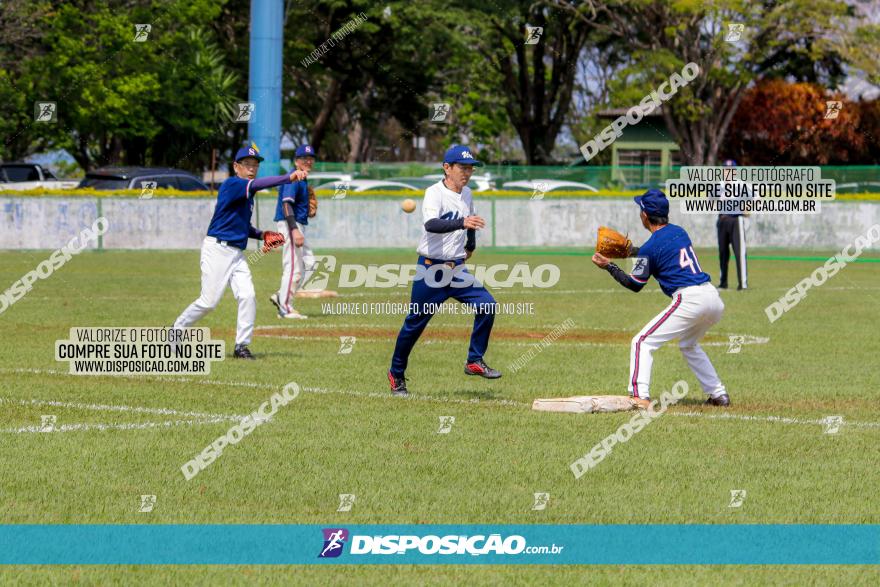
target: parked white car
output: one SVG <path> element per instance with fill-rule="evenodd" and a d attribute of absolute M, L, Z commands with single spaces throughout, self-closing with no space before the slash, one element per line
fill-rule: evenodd
<path fill-rule="evenodd" d="M 484 175 L 472 175 L 468 184 L 472 191 L 477 192 L 487 191 L 493 189 L 493 177 L 489 174 Z M 435 182 L 443 179 L 443 174 L 431 174 L 423 176 L 423 179 L 429 179 Z"/>
<path fill-rule="evenodd" d="M 319 179 L 324 182 L 335 181 L 346 181 L 350 182 L 354 179 L 354 175 L 349 173 L 323 172 L 310 172 L 308 178 L 309 181 L 315 183 L 319 183 Z"/>
<path fill-rule="evenodd" d="M 535 179 L 533 180 L 523 180 L 504 183 L 502 189 L 509 190 L 535 191 L 544 193 L 558 190 L 577 191 L 587 191 L 598 192 L 596 188 L 587 184 L 576 182 L 545 179 Z"/>
<path fill-rule="evenodd" d="M 314 190 L 330 190 L 352 192 L 385 191 L 414 190 L 419 191 L 418 187 L 401 182 L 381 180 L 358 179 L 354 179 L 349 181 L 342 180 L 318 185 Z"/>
<path fill-rule="evenodd" d="M 19 191 L 40 188 L 47 190 L 59 190 L 72 189 L 77 187 L 79 180 L 49 180 L 45 181 L 32 181 L 16 182 L 0 183 L 0 191 Z"/>
<path fill-rule="evenodd" d="M 0 164 L 0 190 L 6 191 L 11 190 L 17 191 L 38 188 L 57 190 L 75 188 L 80 180 L 73 180 L 59 179 L 47 169 L 38 164 L 22 162 L 9 162 Z"/>
<path fill-rule="evenodd" d="M 835 193 L 861 193 L 880 192 L 880 182 L 865 181 L 867 182 L 836 183 Z"/>

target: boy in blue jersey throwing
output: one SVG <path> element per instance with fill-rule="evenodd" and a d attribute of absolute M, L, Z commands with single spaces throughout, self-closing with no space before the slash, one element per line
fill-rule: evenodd
<path fill-rule="evenodd" d="M 238 150 L 233 165 L 235 175 L 224 181 L 219 188 L 216 206 L 201 249 L 200 265 L 201 271 L 201 296 L 184 310 L 174 323 L 175 328 L 190 327 L 218 305 L 227 286 L 231 286 L 234 296 L 238 303 L 238 313 L 234 357 L 244 359 L 255 359 L 248 347 L 251 341 L 256 313 L 255 292 L 249 267 L 244 254 L 249 238 L 264 240 L 264 250 L 281 245 L 283 237 L 278 233 L 270 231 L 261 231 L 251 225 L 255 191 L 302 180 L 308 176 L 307 172 L 297 170 L 289 175 L 281 175 L 256 179 L 259 163 L 263 160 L 255 144 Z"/>
<path fill-rule="evenodd" d="M 315 255 L 304 238 L 310 215 L 308 184 L 306 180 L 301 180 L 280 187 L 274 220 L 280 233 L 286 235 L 282 253 L 282 273 L 280 289 L 269 298 L 276 307 L 280 318 L 295 319 L 304 319 L 308 317 L 293 309 L 292 301 L 297 291 L 302 285 L 307 272 L 313 269 L 315 264 Z M 300 145 L 295 152 L 295 165 L 297 170 L 309 173 L 314 165 L 316 156 L 315 149 L 310 145 Z"/>
<path fill-rule="evenodd" d="M 652 276 L 656 278 L 664 294 L 673 298 L 672 303 L 645 326 L 632 340 L 628 390 L 633 398 L 649 399 L 653 353 L 667 341 L 678 338 L 681 352 L 695 374 L 708 398 L 706 404 L 717 406 L 728 406 L 730 402 L 727 392 L 708 357 L 699 345 L 699 341 L 711 327 L 721 319 L 724 305 L 708 274 L 702 271 L 687 232 L 681 227 L 668 223 L 669 204 L 664 193 L 655 188 L 634 199 L 640 208 L 640 216 L 643 226 L 652 233 L 647 242 L 639 248 L 633 248 L 634 264 L 632 273 L 628 274 L 597 252 L 591 259 L 599 267 L 605 269 L 623 286 L 638 293 Z"/>

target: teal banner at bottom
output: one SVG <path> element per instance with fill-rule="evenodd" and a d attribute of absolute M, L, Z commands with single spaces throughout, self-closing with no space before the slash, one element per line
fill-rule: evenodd
<path fill-rule="evenodd" d="M 634 564 L 638 565 L 671 564 L 705 565 L 714 564 L 880 564 L 880 525 L 480 525 L 4 525 L 0 526 L 0 564 L 142 564 L 155 565 L 198 564 L 249 565 L 358 564 Z"/>

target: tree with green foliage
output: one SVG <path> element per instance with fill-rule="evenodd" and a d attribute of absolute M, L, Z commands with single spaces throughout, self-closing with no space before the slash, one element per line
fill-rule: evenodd
<path fill-rule="evenodd" d="M 230 117 L 234 102 L 243 101 L 236 96 L 238 76 L 227 68 L 209 25 L 220 14 L 221 0 L 174 0 L 170 2 L 151 0 L 96 2 L 77 0 L 67 2 L 49 1 L 36 20 L 41 33 L 32 54 L 20 65 L 28 85 L 16 105 L 30 120 L 19 116 L 17 132 L 27 140 L 17 147 L 19 157 L 43 148 L 66 148 L 84 169 L 113 164 L 159 164 L 199 170 L 210 157 L 210 141 L 225 143 L 233 124 Z M 35 123 L 32 116 L 34 101 L 51 101 L 57 103 L 57 123 Z M 135 24 L 150 24 L 150 32 L 137 38 Z"/>
<path fill-rule="evenodd" d="M 51 9 L 50 3 L 42 1 L 11 0 L 0 4 L 0 28 L 3 32 L 3 41 L 0 45 L 0 101 L 3 105 L 3 115 L 0 119 L 0 136 L 4 137 L 0 145 L 0 160 L 15 160 L 22 159 L 31 152 L 31 148 L 44 148 L 46 141 L 45 130 L 34 124 L 34 111 L 35 85 L 40 82 L 40 74 L 31 67 L 34 58 L 42 52 L 45 30 L 39 24 Z"/>
<path fill-rule="evenodd" d="M 364 159 L 371 147 L 379 147 L 378 142 L 385 141 L 385 148 L 400 148 L 404 143 L 402 138 L 379 136 L 390 120 L 396 120 L 407 138 L 417 133 L 428 112 L 427 94 L 437 89 L 437 73 L 450 52 L 445 48 L 450 37 L 443 27 L 437 26 L 437 14 L 433 5 L 398 1 L 380 5 L 363 0 L 347 1 L 329 0 L 303 5 L 290 3 L 286 20 L 284 62 L 285 77 L 284 126 L 292 134 L 307 137 L 324 155 L 352 161 Z M 306 58 L 329 39 L 333 39 L 331 47 L 313 62 Z M 345 24 L 366 18 L 345 35 L 337 34 Z"/>
<path fill-rule="evenodd" d="M 509 120 L 521 140 L 527 165 L 552 163 L 552 152 L 558 136 L 567 120 L 572 99 L 578 60 L 594 27 L 588 19 L 564 10 L 560 10 L 545 3 L 528 0 L 508 0 L 490 3 L 463 0 L 452 5 L 467 16 L 466 25 L 459 27 L 459 31 L 466 36 L 471 47 L 468 55 L 486 69 L 487 78 L 496 80 L 495 94 L 500 97 Z"/>

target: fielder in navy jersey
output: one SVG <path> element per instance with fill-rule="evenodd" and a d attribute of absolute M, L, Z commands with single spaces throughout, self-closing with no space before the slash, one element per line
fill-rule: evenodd
<path fill-rule="evenodd" d="M 422 209 L 424 223 L 422 236 L 417 250 L 420 274 L 413 281 L 411 297 L 411 310 L 399 332 L 388 374 L 392 394 L 396 396 L 408 396 L 405 377 L 409 355 L 437 307 L 451 297 L 474 308 L 475 315 L 469 350 L 464 370 L 465 374 L 492 379 L 501 377 L 501 373 L 483 362 L 494 320 L 496 300 L 481 284 L 466 279 L 469 275 L 463 265 L 475 251 L 475 230 L 485 227 L 485 221 L 474 213 L 471 189 L 467 185 L 474 167 L 483 165 L 474 158 L 468 147 L 455 145 L 446 151 L 443 164 L 444 179 L 426 189 Z"/>
<path fill-rule="evenodd" d="M 255 145 L 237 150 L 233 165 L 235 176 L 228 178 L 219 188 L 215 210 L 202 245 L 200 261 L 201 275 L 201 290 L 199 298 L 187 307 L 174 323 L 175 328 L 190 327 L 218 305 L 227 286 L 231 286 L 234 296 L 238 303 L 238 313 L 234 357 L 244 359 L 255 359 L 247 346 L 251 343 L 256 313 L 255 292 L 249 267 L 244 254 L 249 238 L 260 239 L 269 244 L 267 237 L 282 237 L 271 231 L 262 231 L 251 225 L 254 197 L 256 191 L 306 179 L 307 173 L 298 170 L 290 174 L 255 179 L 260 163 L 263 159 Z"/>
<path fill-rule="evenodd" d="M 649 323 L 632 339 L 630 371 L 628 390 L 633 398 L 649 400 L 653 353 L 669 340 L 678 339 L 681 352 L 700 383 L 709 405 L 729 406 L 729 397 L 712 364 L 699 342 L 711 326 L 717 323 L 723 315 L 724 305 L 708 274 L 702 270 L 687 232 L 679 226 L 668 223 L 669 206 L 665 194 L 661 190 L 653 189 L 634 199 L 640 208 L 640 216 L 643 226 L 651 232 L 651 237 L 640 247 L 633 249 L 634 263 L 632 274 L 628 274 L 597 252 L 591 259 L 598 267 L 606 269 L 623 286 L 635 292 L 640 291 L 652 276 L 657 280 L 664 294 L 673 298 L 673 302 Z"/>

